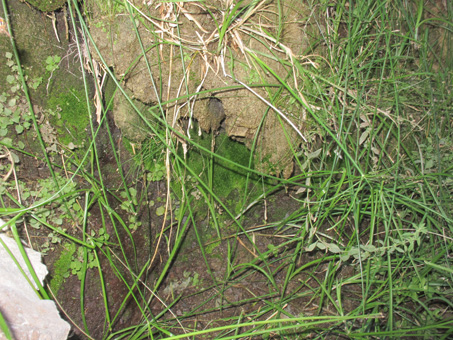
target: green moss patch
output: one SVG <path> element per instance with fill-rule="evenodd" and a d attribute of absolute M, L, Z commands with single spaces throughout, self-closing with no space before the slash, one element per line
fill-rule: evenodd
<path fill-rule="evenodd" d="M 228 160 L 222 160 L 207 153 L 194 148 L 189 151 L 186 158 L 188 166 L 207 184 L 209 185 L 211 189 L 233 213 L 239 213 L 242 207 L 244 194 L 247 194 L 248 198 L 246 204 L 259 195 L 258 186 L 259 180 L 258 176 L 237 165 L 249 168 L 250 156 L 250 152 L 244 144 L 237 142 L 233 140 L 223 133 L 216 137 L 214 153 Z M 200 136 L 193 136 L 194 141 L 210 151 L 212 139 L 212 134 L 203 134 Z M 253 170 L 253 162 L 251 167 Z M 249 174 L 248 183 L 247 176 Z"/>
<path fill-rule="evenodd" d="M 67 92 L 63 92 L 49 99 L 48 106 L 52 111 L 60 113 L 51 119 L 52 125 L 56 127 L 59 135 L 60 142 L 66 145 L 72 142 L 76 145 L 82 145 L 83 141 L 87 138 L 86 132 L 86 128 L 89 124 L 90 119 L 85 99 L 86 96 L 73 88 Z"/>
<path fill-rule="evenodd" d="M 245 167 L 249 167 L 250 157 L 250 152 L 244 144 L 232 140 L 225 134 L 221 134 L 216 139 L 216 154 L 230 160 L 231 162 L 224 161 L 216 158 L 214 161 L 213 178 L 213 186 L 215 193 L 222 197 L 227 197 L 233 190 L 237 189 L 241 191 L 245 190 L 247 175 L 247 170 L 235 165 L 238 164 Z M 252 176 L 251 179 L 256 179 L 256 176 Z"/>
<path fill-rule="evenodd" d="M 30 3 L 33 6 L 39 10 L 43 12 L 51 12 L 59 9 L 65 5 L 66 4 L 66 0 L 27 0 L 26 2 Z"/>
<path fill-rule="evenodd" d="M 73 243 L 65 244 L 59 258 L 54 265 L 52 278 L 50 282 L 50 287 L 53 293 L 56 294 L 64 282 L 65 278 L 69 277 L 71 263 L 72 261 L 72 257 L 76 250 L 76 245 Z"/>

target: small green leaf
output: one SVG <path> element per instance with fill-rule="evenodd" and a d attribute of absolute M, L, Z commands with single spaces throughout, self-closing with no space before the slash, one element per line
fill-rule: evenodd
<path fill-rule="evenodd" d="M 369 134 L 371 129 L 369 128 L 365 130 L 362 134 L 359 139 L 359 145 L 362 145 L 366 139 L 368 139 Z"/>
<path fill-rule="evenodd" d="M 362 249 L 368 252 L 376 252 L 376 247 L 374 245 L 370 244 L 366 245 L 361 246 Z"/>
<path fill-rule="evenodd" d="M 16 98 L 11 98 L 8 102 L 8 106 L 12 107 L 12 106 L 16 105 Z"/>
<path fill-rule="evenodd" d="M 327 245 L 329 250 L 333 253 L 340 253 L 342 252 L 340 248 L 335 244 L 334 243 L 330 243 L 328 244 Z"/>
<path fill-rule="evenodd" d="M 18 114 L 17 110 L 16 113 L 15 111 L 11 118 L 12 121 L 17 124 L 19 123 L 21 117 L 19 112 Z"/>
<path fill-rule="evenodd" d="M 405 252 L 406 251 L 402 248 L 397 246 L 397 247 L 394 248 L 400 253 L 404 254 Z"/>
<path fill-rule="evenodd" d="M 12 53 L 11 52 L 7 52 L 6 51 L 5 56 L 7 59 L 11 59 L 12 57 Z"/>
<path fill-rule="evenodd" d="M 348 252 L 344 252 L 346 253 L 340 254 L 340 260 L 344 262 L 348 260 L 350 256 Z"/>
<path fill-rule="evenodd" d="M 90 268 L 98 267 L 99 266 L 99 262 L 98 262 L 97 258 L 95 259 L 91 262 L 88 265 L 89 269 Z M 98 246 L 101 246 L 102 244 L 99 245 L 98 243 Z"/>
<path fill-rule="evenodd" d="M 163 206 L 161 206 L 157 208 L 156 211 L 156 215 L 158 216 L 162 216 L 165 212 L 165 207 Z"/>
<path fill-rule="evenodd" d="M 368 252 L 363 252 L 365 253 L 361 253 L 361 260 L 363 261 L 367 259 L 370 255 L 370 253 Z"/>
<path fill-rule="evenodd" d="M 360 258 L 359 257 L 359 252 L 358 248 L 354 247 L 355 248 L 351 248 L 348 252 L 347 251 L 348 257 L 352 256 L 356 259 Z"/>
<path fill-rule="evenodd" d="M 318 241 L 317 246 L 320 250 L 324 250 L 326 249 L 326 245 L 324 243 L 320 242 L 319 243 Z"/>
<path fill-rule="evenodd" d="M 78 261 L 73 261 L 70 266 L 73 270 L 73 274 L 75 273 L 74 270 L 76 271 L 81 270 L 82 266 L 82 264 Z"/>
<path fill-rule="evenodd" d="M 318 157 L 321 153 L 321 152 L 323 149 L 321 148 L 313 152 L 308 154 L 307 157 L 309 159 L 314 159 Z"/>
<path fill-rule="evenodd" d="M 31 85 L 31 87 L 35 90 L 37 89 L 42 82 L 43 78 L 42 77 L 38 77 L 38 78 L 33 79 L 33 81 Z"/>
<path fill-rule="evenodd" d="M 6 78 L 6 79 L 9 84 L 13 84 L 15 81 L 15 77 L 11 75 L 8 75 Z"/>
<path fill-rule="evenodd" d="M 24 127 L 21 125 L 16 125 L 15 128 L 17 134 L 21 134 L 24 130 Z"/>
<path fill-rule="evenodd" d="M 318 243 L 319 242 L 316 242 L 312 243 L 312 244 L 308 246 L 306 250 L 309 252 L 313 251 L 316 247 Z"/>
<path fill-rule="evenodd" d="M 12 139 L 10 138 L 5 138 L 1 140 L 2 144 L 8 147 L 11 147 L 12 145 Z M 7 130 L 6 131 L 7 133 Z"/>

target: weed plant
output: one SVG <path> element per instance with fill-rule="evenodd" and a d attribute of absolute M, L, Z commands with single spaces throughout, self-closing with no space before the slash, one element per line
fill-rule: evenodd
<path fill-rule="evenodd" d="M 151 240 L 153 252 L 145 264 L 138 266 L 137 258 L 125 252 L 131 245 L 137 255 L 132 232 L 142 227 L 135 218 L 143 202 L 134 182 L 124 176 L 116 143 L 110 135 L 111 152 L 116 160 L 122 185 L 114 190 L 107 187 L 96 151 L 98 129 L 108 129 L 107 124 L 91 125 L 92 141 L 83 158 L 67 153 L 65 161 L 72 168 L 64 184 L 54 174 L 55 191 L 39 201 L 23 204 L 11 190 L 2 190 L 1 218 L 8 219 L 16 236 L 14 222 L 30 217 L 79 247 L 80 306 L 83 323 L 76 326 L 90 339 L 90 332 L 85 319 L 85 281 L 89 266 L 97 268 L 104 305 L 104 339 L 240 339 L 423 338 L 447 339 L 453 336 L 452 204 L 453 188 L 452 164 L 453 142 L 451 113 L 452 101 L 452 61 L 447 59 L 452 53 L 453 5 L 448 1 L 446 11 L 440 1 L 308 1 L 310 15 L 299 22 L 319 29 L 317 37 L 306 51 L 297 51 L 288 62 L 271 51 L 284 27 L 284 17 L 272 28 L 258 32 L 248 25 L 247 36 L 268 45 L 268 53 L 289 73 L 284 78 L 265 63 L 263 55 L 251 49 L 243 50 L 259 71 L 272 76 L 273 81 L 262 85 L 268 90 L 267 102 L 273 107 L 290 106 L 307 112 L 305 143 L 292 149 L 296 167 L 292 177 L 285 179 L 255 171 L 252 155 L 248 163 L 236 164 L 178 131 L 165 120 L 165 105 L 190 100 L 194 92 L 167 100 L 163 98 L 150 110 L 155 115 L 153 123 L 137 110 L 149 128 L 157 149 L 165 151 L 157 166 L 153 147 L 146 145 L 137 159 L 144 161 L 143 168 L 161 172 L 145 177 L 147 183 L 166 178 L 168 195 L 160 214 L 168 220 Z M 250 199 L 247 182 L 238 194 L 239 212 L 229 209 L 212 184 L 212 165 L 214 160 L 246 172 L 246 182 L 257 176 L 267 182 L 260 194 Z M 262 2 L 232 2 L 217 25 L 216 54 L 220 56 L 240 23 L 249 24 Z M 279 220 L 251 226 L 247 225 L 247 213 L 286 189 L 298 206 Z M 192 231 L 201 257 L 185 275 L 183 284 L 166 281 L 180 259 L 185 238 Z M 80 218 L 68 216 L 78 228 L 78 233 L 69 233 L 57 227 L 57 221 L 42 216 L 42 207 L 79 202 Z M 108 265 L 124 283 L 129 292 L 119 309 L 113 310 L 99 257 L 106 257 Z M 196 200 L 202 200 L 208 209 L 214 237 L 213 243 L 218 244 L 224 272 L 217 274 L 211 259 L 212 247 L 203 236 L 206 221 L 197 220 Z M 78 39 L 79 50 L 90 42 L 93 54 L 98 52 L 77 1 L 69 1 L 70 23 L 83 33 Z M 178 140 L 205 156 L 207 161 L 203 174 L 179 151 Z M 130 301 L 141 314 L 140 322 L 123 328 L 117 326 L 122 311 Z M 91 209 L 100 209 L 103 223 L 97 231 L 88 228 Z M 24 94 L 28 100 L 36 134 L 40 134 L 27 93 L 27 85 L 20 70 L 20 58 L 14 49 Z M 123 7 L 134 23 L 148 20 L 126 0 Z M 124 220 L 111 203 L 112 194 L 132 218 Z M 46 144 L 41 142 L 42 158 L 49 169 L 62 170 L 47 157 Z M 113 225 L 112 236 L 104 238 L 107 218 Z M 186 56 L 191 47 L 182 43 L 174 48 Z M 196 272 L 209 272 L 210 284 L 204 279 L 200 282 Z M 76 176 L 86 184 L 81 188 L 71 186 Z M 244 80 L 236 79 L 240 88 L 252 89 Z M 134 105 L 117 80 L 117 89 Z M 99 56 L 110 76 L 115 79 L 104 59 Z M 176 289 L 191 286 L 190 295 Z M 192 305 L 195 296 L 203 296 L 202 302 Z M 154 83 L 154 91 L 159 94 L 162 83 Z M 208 13 L 216 10 L 199 1 Z M 179 314 L 180 305 L 191 305 Z M 165 259 L 156 267 L 156 257 Z M 186 69 L 191 58 L 183 58 Z M 88 118 L 94 114 L 87 104 Z M 180 189 L 170 193 L 176 182 Z M 182 13 L 175 10 L 175 22 Z M 225 220 L 230 221 L 229 228 L 223 228 Z M 242 256 L 241 249 L 254 256 Z M 433 34 L 443 38 L 432 41 Z M 237 287 L 247 292 L 239 295 Z M 151 79 L 156 79 L 148 66 Z M 177 79 L 183 84 L 190 79 Z"/>

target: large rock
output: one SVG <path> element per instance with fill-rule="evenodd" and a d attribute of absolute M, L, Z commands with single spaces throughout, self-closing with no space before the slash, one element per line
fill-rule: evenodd
<path fill-rule="evenodd" d="M 193 117 L 204 132 L 214 131 L 222 125 L 229 136 L 243 143 L 250 149 L 254 144 L 255 165 L 258 170 L 288 178 L 292 174 L 294 150 L 298 150 L 302 141 L 300 134 L 306 127 L 306 113 L 301 105 L 286 91 L 280 91 L 281 84 L 267 68 L 260 67 L 253 56 L 258 59 L 296 91 L 300 91 L 297 81 L 299 71 L 292 63 L 293 58 L 301 59 L 310 45 L 309 34 L 315 31 L 308 22 L 312 16 L 309 6 L 297 0 L 253 2 L 253 11 L 245 18 L 238 18 L 230 23 L 223 39 L 219 39 L 219 27 L 229 12 L 227 3 L 216 0 L 207 0 L 202 3 L 188 2 L 177 5 L 138 0 L 129 1 L 140 11 L 140 16 L 135 12 L 135 24 L 128 13 L 105 14 L 94 0 L 90 0 L 93 11 L 89 19 L 90 33 L 97 48 L 90 42 L 90 48 L 96 60 L 101 61 L 98 50 L 107 66 L 111 67 L 123 87 L 130 91 L 130 97 L 144 104 L 154 105 L 161 100 L 167 120 L 172 127 Z M 128 137 L 140 141 L 149 135 L 134 112 L 125 109 L 129 104 L 116 106 L 117 99 L 113 108 L 116 124 Z M 239 2 L 245 11 L 252 0 Z M 267 102 L 273 102 L 279 113 L 269 106 Z M 250 87 L 239 86 L 237 80 Z M 143 56 L 141 44 L 145 52 L 146 60 Z M 266 35 L 261 31 L 266 26 Z M 281 119 L 280 114 L 285 115 L 286 119 Z M 286 120 L 291 120 L 291 127 Z"/>
<path fill-rule="evenodd" d="M 15 241 L 4 233 L 0 233 L 0 310 L 8 325 L 14 339 L 41 339 L 52 340 L 67 339 L 70 329 L 70 325 L 61 318 L 57 309 L 54 301 L 48 300 L 41 300 L 36 291 L 37 288 Z M 48 272 L 46 267 L 41 261 L 41 254 L 29 248 L 25 248 L 28 257 L 38 277 L 42 283 Z M 22 274 L 5 248 L 5 245 L 12 253 L 27 276 L 34 286 L 32 286 Z M 5 335 L 0 332 L 0 340 L 6 339 Z M 0 230 L 4 223 L 0 218 Z"/>

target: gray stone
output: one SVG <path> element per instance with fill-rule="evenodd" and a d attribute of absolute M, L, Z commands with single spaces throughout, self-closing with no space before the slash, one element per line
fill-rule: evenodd
<path fill-rule="evenodd" d="M 48 300 L 41 300 L 36 291 L 37 287 L 20 253 L 19 248 L 14 240 L 1 231 L 0 240 L 0 310 L 8 325 L 14 339 L 20 340 L 24 339 L 37 340 L 54 340 L 67 339 L 70 329 L 70 325 L 61 318 L 57 309 L 54 301 Z M 28 257 L 39 279 L 42 283 L 48 272 L 46 267 L 41 261 L 41 254 L 31 249 L 24 247 Z M 11 251 L 32 284 L 29 283 L 6 250 L 5 246 Z M 0 340 L 6 339 L 5 335 L 0 332 Z M 0 218 L 0 231 L 4 223 Z"/>

